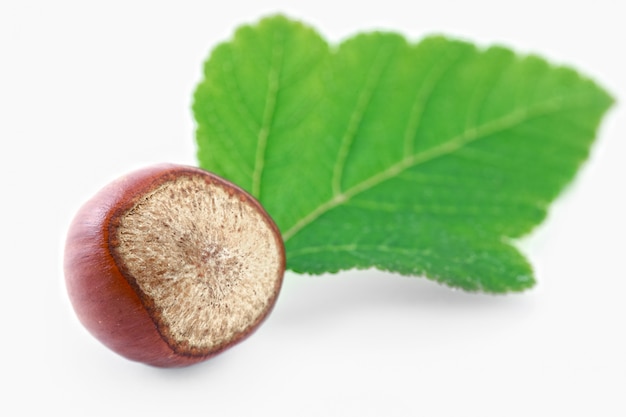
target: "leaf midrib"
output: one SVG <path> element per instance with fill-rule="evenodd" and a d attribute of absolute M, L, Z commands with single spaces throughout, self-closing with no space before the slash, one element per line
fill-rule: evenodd
<path fill-rule="evenodd" d="M 283 238 L 286 243 L 305 227 L 329 211 L 339 206 L 354 197 L 380 184 L 397 176 L 408 169 L 451 154 L 474 142 L 494 134 L 505 131 L 535 118 L 568 110 L 568 108 L 563 106 L 563 97 L 556 97 L 536 105 L 532 108 L 518 109 L 499 118 L 472 129 L 469 129 L 438 146 L 407 156 L 395 164 L 375 175 L 371 176 L 350 188 L 334 196 L 303 217 L 283 233 Z"/>

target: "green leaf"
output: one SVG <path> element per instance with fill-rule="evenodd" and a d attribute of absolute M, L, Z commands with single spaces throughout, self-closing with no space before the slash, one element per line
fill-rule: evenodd
<path fill-rule="evenodd" d="M 197 87 L 193 108 L 197 123 L 198 160 L 201 166 L 235 182 L 257 197 L 279 225 L 286 243 L 288 267 L 297 272 L 318 274 L 352 268 L 374 267 L 409 275 L 422 275 L 454 287 L 491 292 L 519 291 L 534 285 L 532 268 L 511 242 L 529 232 L 546 217 L 546 210 L 586 158 L 602 117 L 612 103 L 611 97 L 594 83 L 568 68 L 553 66 L 537 56 L 520 56 L 500 46 L 482 50 L 469 43 L 433 36 L 413 45 L 397 34 L 376 32 L 357 35 L 336 47 L 331 47 L 312 29 L 279 15 L 239 29 L 232 40 L 218 46 L 205 64 L 204 79 Z"/>

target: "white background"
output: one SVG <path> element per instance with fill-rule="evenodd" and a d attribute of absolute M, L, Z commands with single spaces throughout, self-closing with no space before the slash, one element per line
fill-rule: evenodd
<path fill-rule="evenodd" d="M 625 13 L 622 1 L 395 1 L 260 1 L 96 2 L 58 1 L 3 1 L 0 5 L 0 141 L 1 199 L 0 254 L 4 270 L 0 282 L 1 415 L 124 416 L 128 415 L 293 416 L 626 416 L 626 288 L 625 243 L 626 115 L 619 101 L 626 100 Z M 184 369 L 162 370 L 127 361 L 108 350 L 88 334 L 75 318 L 65 292 L 61 266 L 64 237 L 71 218 L 81 204 L 107 182 L 135 168 L 162 161 L 195 164 L 194 124 L 190 109 L 192 90 L 201 77 L 201 65 L 213 46 L 230 37 L 235 27 L 278 11 L 310 23 L 334 43 L 360 30 L 385 29 L 398 31 L 415 40 L 435 31 L 485 44 L 501 43 L 521 52 L 537 52 L 554 62 L 570 64 L 596 79 L 619 99 L 603 124 L 590 160 L 552 209 L 548 220 L 520 245 L 535 266 L 539 285 L 524 294 L 497 297 L 456 292 L 420 278 L 407 278 L 371 271 L 316 277 L 289 274 L 273 314 L 251 338 L 210 361 Z"/>

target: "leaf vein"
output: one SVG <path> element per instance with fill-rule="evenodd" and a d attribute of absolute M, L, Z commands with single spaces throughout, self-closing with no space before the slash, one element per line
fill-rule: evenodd
<path fill-rule="evenodd" d="M 258 133 L 254 169 L 252 180 L 252 195 L 259 199 L 261 196 L 261 181 L 265 163 L 267 144 L 274 118 L 280 84 L 280 75 L 282 64 L 284 48 L 282 36 L 279 39 L 274 41 L 273 46 L 272 57 L 268 74 L 268 85 L 265 104 L 261 126 Z"/>
<path fill-rule="evenodd" d="M 463 54 L 457 54 L 450 59 L 444 60 L 438 60 L 434 66 L 430 70 L 425 80 L 416 93 L 414 102 L 410 110 L 409 116 L 403 140 L 403 157 L 409 157 L 414 153 L 415 141 L 420 128 L 425 108 L 432 97 L 435 90 L 445 75 L 460 59 Z"/>
<path fill-rule="evenodd" d="M 298 249 L 292 249 L 289 254 L 293 257 L 307 255 L 314 253 L 329 252 L 335 252 L 339 251 L 346 252 L 355 252 L 354 255 L 358 254 L 357 250 L 369 250 L 373 251 L 397 253 L 408 254 L 413 254 L 420 253 L 424 255 L 430 255 L 433 251 L 429 249 L 408 248 L 393 246 L 384 243 L 378 244 L 365 244 L 351 243 L 353 244 L 333 245 L 328 245 L 310 246 Z M 368 256 L 366 260 L 371 260 Z"/>
<path fill-rule="evenodd" d="M 382 78 L 382 75 L 389 64 L 392 53 L 389 47 L 381 47 L 378 50 L 374 59 L 374 63 L 370 68 L 364 87 L 359 96 L 353 111 L 349 119 L 348 126 L 341 140 L 341 144 L 333 170 L 332 183 L 332 189 L 334 197 L 340 195 L 342 191 L 341 185 L 346 164 L 349 155 L 356 136 L 363 121 L 363 117 Z"/>

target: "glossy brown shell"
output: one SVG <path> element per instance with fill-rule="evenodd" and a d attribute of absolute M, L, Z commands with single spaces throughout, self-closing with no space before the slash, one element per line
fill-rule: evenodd
<path fill-rule="evenodd" d="M 198 168 L 168 164 L 164 164 L 142 169 L 119 179 L 105 187 L 81 208 L 71 224 L 67 238 L 64 259 L 65 279 L 69 297 L 80 321 L 97 339 L 114 351 L 128 359 L 160 367 L 171 367 L 186 366 L 208 359 L 242 340 L 252 333 L 268 315 L 273 307 L 280 290 L 285 263 L 284 248 L 279 230 L 260 204 L 249 194 L 226 180 Z M 250 326 L 248 331 L 237 336 L 209 352 L 197 356 L 181 354 L 173 350 L 161 334 L 129 279 L 125 277 L 112 254 L 109 244 L 109 230 L 112 222 L 122 212 L 133 206 L 137 200 L 163 183 L 180 175 L 205 175 L 208 181 L 220 184 L 237 194 L 262 213 L 273 230 L 281 249 L 282 269 L 278 278 L 273 298 L 257 321 Z"/>

